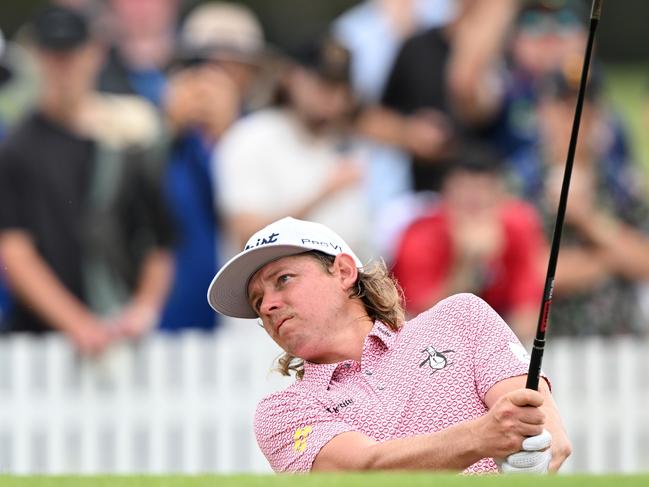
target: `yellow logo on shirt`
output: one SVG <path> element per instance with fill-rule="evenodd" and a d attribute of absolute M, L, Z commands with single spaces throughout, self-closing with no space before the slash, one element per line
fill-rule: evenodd
<path fill-rule="evenodd" d="M 306 448 L 306 444 L 308 435 L 312 432 L 312 426 L 308 425 L 303 428 L 299 428 L 295 430 L 294 437 L 295 442 L 293 448 L 296 452 L 303 452 Z"/>

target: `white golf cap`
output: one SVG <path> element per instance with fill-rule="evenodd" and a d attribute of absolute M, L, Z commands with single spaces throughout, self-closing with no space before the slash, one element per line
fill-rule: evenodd
<path fill-rule="evenodd" d="M 207 295 L 209 304 L 217 311 L 228 316 L 242 318 L 256 318 L 257 315 L 248 302 L 247 288 L 249 281 L 256 271 L 268 263 L 277 259 L 314 250 L 334 256 L 343 253 L 352 256 L 358 268 L 363 264 L 343 239 L 329 228 L 322 224 L 286 217 L 275 222 L 256 232 L 247 242 L 243 251 L 228 261 L 218 272 L 210 284 Z"/>
<path fill-rule="evenodd" d="M 180 35 L 180 46 L 181 54 L 188 57 L 203 56 L 213 59 L 229 60 L 249 64 L 257 64 L 266 48 L 262 27 L 257 17 L 252 10 L 243 5 L 229 2 L 210 2 L 202 4 L 191 10 L 184 22 Z"/>

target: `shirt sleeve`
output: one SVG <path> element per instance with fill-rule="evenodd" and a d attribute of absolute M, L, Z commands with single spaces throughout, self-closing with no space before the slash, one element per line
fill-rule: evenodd
<path fill-rule="evenodd" d="M 353 427 L 338 420 L 334 414 L 327 412 L 324 406 L 313 397 L 302 395 L 287 391 L 283 391 L 267 397 L 261 401 L 257 408 L 254 424 L 255 435 L 260 448 L 275 472 L 282 473 L 305 473 L 310 471 L 316 456 L 324 445 L 339 434 L 353 430 Z"/>
<path fill-rule="evenodd" d="M 465 316 L 464 339 L 468 340 L 473 350 L 473 364 L 476 389 L 480 397 L 483 401 L 488 390 L 497 383 L 509 378 L 527 374 L 529 366 L 529 355 L 509 326 L 504 321 L 489 305 L 477 296 L 470 294 L 460 294 L 455 298 L 464 301 Z"/>

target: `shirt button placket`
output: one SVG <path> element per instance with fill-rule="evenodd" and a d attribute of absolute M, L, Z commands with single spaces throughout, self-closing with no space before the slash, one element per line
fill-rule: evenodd
<path fill-rule="evenodd" d="M 378 391 L 382 391 L 385 389 L 385 385 L 380 383 L 375 386 Z M 365 371 L 364 369 L 364 374 L 369 377 L 373 375 L 373 373 L 370 369 L 366 369 Z"/>

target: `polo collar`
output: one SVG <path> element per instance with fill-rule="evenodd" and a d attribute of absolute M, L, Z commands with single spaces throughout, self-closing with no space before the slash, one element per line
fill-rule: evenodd
<path fill-rule="evenodd" d="M 329 385 L 334 372 L 343 362 L 327 364 L 321 364 L 305 361 L 304 366 L 304 375 L 301 382 L 306 385 L 307 384 L 313 385 L 319 388 L 326 389 Z"/>
<path fill-rule="evenodd" d="M 327 364 L 320 364 L 304 361 L 304 375 L 302 382 L 306 384 L 312 384 L 318 387 L 326 389 L 329 385 L 336 369 L 351 361 L 349 361 Z M 369 333 L 367 337 L 376 337 L 389 351 L 393 346 L 399 333 L 394 331 L 381 322 L 375 321 L 373 328 Z M 364 354 L 367 346 L 367 341 L 364 350 Z"/>
<path fill-rule="evenodd" d="M 385 346 L 389 351 L 394 345 L 398 332 L 393 331 L 390 327 L 379 321 L 376 321 L 373 328 L 368 335 L 368 337 L 375 337 L 379 339 Z"/>

